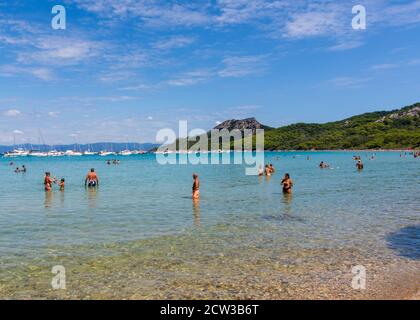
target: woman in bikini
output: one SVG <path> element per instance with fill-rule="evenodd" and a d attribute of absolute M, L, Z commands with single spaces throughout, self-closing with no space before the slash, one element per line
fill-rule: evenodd
<path fill-rule="evenodd" d="M 47 173 L 46 171 L 44 181 L 45 191 L 51 191 L 52 189 L 52 185 L 54 181 L 51 179 L 51 175 L 48 171 Z"/>
<path fill-rule="evenodd" d="M 281 182 L 281 183 L 283 187 L 283 193 L 288 194 L 292 193 L 293 181 L 291 179 L 289 174 L 287 173 L 286 172 L 285 176 Z"/>

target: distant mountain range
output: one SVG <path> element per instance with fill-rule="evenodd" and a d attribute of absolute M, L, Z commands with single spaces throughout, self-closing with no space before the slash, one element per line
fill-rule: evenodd
<path fill-rule="evenodd" d="M 26 150 L 50 151 L 51 150 L 62 151 L 64 152 L 68 150 L 81 151 L 79 152 L 88 151 L 98 152 L 103 150 L 108 151 L 119 152 L 127 149 L 130 150 L 139 150 L 148 151 L 158 146 L 157 144 L 147 143 L 139 144 L 141 143 L 119 143 L 99 142 L 101 143 L 85 144 L 56 145 L 52 146 L 48 145 L 38 145 L 26 144 L 15 146 L 0 146 L 0 153 L 8 152 L 16 148 L 22 148 Z"/>

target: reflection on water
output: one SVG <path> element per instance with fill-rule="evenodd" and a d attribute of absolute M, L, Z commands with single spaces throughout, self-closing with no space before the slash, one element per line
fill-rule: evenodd
<path fill-rule="evenodd" d="M 64 190 L 60 190 L 59 195 L 60 193 L 60 204 L 61 208 L 64 208 L 65 198 L 65 194 Z"/>
<path fill-rule="evenodd" d="M 47 208 L 52 208 L 53 204 L 53 194 L 55 194 L 51 191 L 45 191 L 45 195 L 44 206 L 47 210 Z"/>
<path fill-rule="evenodd" d="M 285 218 L 288 216 L 292 216 L 292 204 L 293 194 L 291 193 L 284 193 L 283 191 L 282 196 L 282 202 L 284 206 L 283 205 L 284 210 L 283 208 Z"/>
<path fill-rule="evenodd" d="M 88 208 L 91 209 L 96 209 L 97 205 L 98 191 L 99 188 L 92 188 L 88 187 L 86 188 L 87 192 Z"/>
<path fill-rule="evenodd" d="M 194 222 L 195 226 L 199 227 L 201 224 L 201 217 L 200 204 L 200 200 L 198 199 L 193 199 L 193 210 Z"/>

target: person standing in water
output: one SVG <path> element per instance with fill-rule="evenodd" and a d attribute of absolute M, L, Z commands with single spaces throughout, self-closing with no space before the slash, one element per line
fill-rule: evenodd
<path fill-rule="evenodd" d="M 200 195 L 200 190 L 199 192 L 200 184 L 199 179 L 197 174 L 194 173 L 193 176 L 192 196 L 193 199 L 199 199 Z"/>
<path fill-rule="evenodd" d="M 94 187 L 98 187 L 99 185 L 99 179 L 93 168 L 92 168 L 90 172 L 88 174 L 85 180 L 85 186 Z"/>
<path fill-rule="evenodd" d="M 266 164 L 265 169 L 265 175 L 267 176 L 271 176 L 271 170 L 268 164 L 267 166 Z"/>
<path fill-rule="evenodd" d="M 356 166 L 358 170 L 363 170 L 364 168 L 363 162 L 360 160 L 358 160 Z"/>
<path fill-rule="evenodd" d="M 51 191 L 52 189 L 53 179 L 51 179 L 51 175 L 50 172 L 46 172 L 45 174 L 44 181 L 45 191 Z"/>
<path fill-rule="evenodd" d="M 66 179 L 62 178 L 59 185 L 60 189 L 60 191 L 64 191 L 65 187 L 65 180 Z"/>
<path fill-rule="evenodd" d="M 291 179 L 289 174 L 287 172 L 281 182 L 283 189 L 283 193 L 287 194 L 291 194 L 292 193 L 293 181 Z"/>

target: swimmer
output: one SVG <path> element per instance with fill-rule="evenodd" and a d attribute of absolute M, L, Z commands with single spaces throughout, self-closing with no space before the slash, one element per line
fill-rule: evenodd
<path fill-rule="evenodd" d="M 199 199 L 200 195 L 200 190 L 199 192 L 200 184 L 199 179 L 197 174 L 194 173 L 193 176 L 193 180 L 194 180 L 192 188 L 192 198 L 195 199 Z"/>
<path fill-rule="evenodd" d="M 359 170 L 363 170 L 364 168 L 364 166 L 361 160 L 358 160 L 357 164 L 356 165 L 357 169 Z"/>
<path fill-rule="evenodd" d="M 17 168 L 13 171 L 16 173 L 20 173 L 20 169 L 18 168 Z"/>
<path fill-rule="evenodd" d="M 99 185 L 99 179 L 93 168 L 92 168 L 86 177 L 85 182 L 85 186 L 94 187 L 100 186 Z"/>
<path fill-rule="evenodd" d="M 292 193 L 293 181 L 291 179 L 289 174 L 287 172 L 281 182 L 283 189 L 283 193 L 288 194 Z"/>
<path fill-rule="evenodd" d="M 50 178 L 51 174 L 48 172 L 45 173 L 44 181 L 45 191 L 51 191 L 52 189 L 53 179 Z"/>
<path fill-rule="evenodd" d="M 270 164 L 269 166 L 271 173 L 275 173 L 276 170 L 275 169 L 273 165 L 274 164 Z"/>
<path fill-rule="evenodd" d="M 322 160 L 319 166 L 321 169 L 325 169 L 330 167 L 331 166 L 323 161 Z"/>
<path fill-rule="evenodd" d="M 65 187 L 65 180 L 66 179 L 62 178 L 59 184 L 60 190 L 60 191 L 64 191 Z"/>
<path fill-rule="evenodd" d="M 267 166 L 266 164 L 265 169 L 265 175 L 267 176 L 271 176 L 271 170 L 268 164 Z"/>
<path fill-rule="evenodd" d="M 22 165 L 22 167 L 21 171 L 24 173 L 26 173 L 27 169 L 26 169 L 25 165 Z"/>

